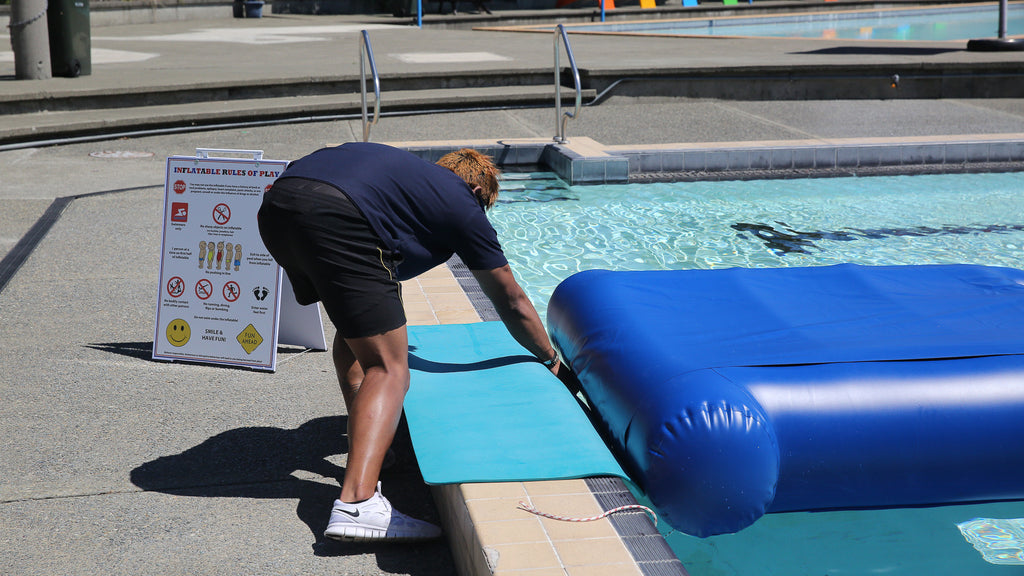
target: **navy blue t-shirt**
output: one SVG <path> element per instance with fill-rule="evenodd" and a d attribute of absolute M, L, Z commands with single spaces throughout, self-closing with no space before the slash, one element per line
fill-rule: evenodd
<path fill-rule="evenodd" d="M 353 142 L 332 148 L 324 148 L 291 163 L 280 178 L 299 177 L 330 184 L 344 192 L 362 213 L 384 244 L 403 259 L 397 269 L 400 281 L 410 279 L 446 261 L 456 252 L 470 270 L 490 270 L 507 264 L 495 231 L 469 186 L 450 170 L 424 160 L 406 151 L 376 143 Z"/>

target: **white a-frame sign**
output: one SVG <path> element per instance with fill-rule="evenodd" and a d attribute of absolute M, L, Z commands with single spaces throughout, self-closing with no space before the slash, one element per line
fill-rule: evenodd
<path fill-rule="evenodd" d="M 262 151 L 198 149 L 195 156 L 175 156 L 167 159 L 163 228 L 153 358 L 231 365 L 275 371 L 278 344 L 294 345 L 321 350 L 327 349 L 319 305 L 299 306 L 290 285 L 264 245 L 258 232 L 257 215 L 263 196 L 287 165 L 287 161 L 264 160 Z M 226 154 L 242 157 L 221 157 Z"/>

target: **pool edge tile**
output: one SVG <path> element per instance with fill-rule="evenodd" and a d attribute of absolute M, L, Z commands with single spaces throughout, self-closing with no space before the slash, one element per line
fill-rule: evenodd
<path fill-rule="evenodd" d="M 543 165 L 571 185 L 614 184 L 660 177 L 686 179 L 695 174 L 704 179 L 730 178 L 734 174 L 747 180 L 752 172 L 789 171 L 787 178 L 806 171 L 828 171 L 860 169 L 870 175 L 883 169 L 908 171 L 971 170 L 976 163 L 979 170 L 988 171 L 992 168 L 983 164 L 1024 163 L 1024 133 L 885 137 L 809 138 L 786 140 L 674 143 L 651 145 L 606 145 L 587 137 L 572 137 L 563 142 L 539 139 L 497 140 L 477 140 L 465 142 L 395 142 L 390 145 L 403 147 L 429 160 L 460 147 L 467 146 L 492 153 L 502 166 Z"/>
<path fill-rule="evenodd" d="M 598 520 L 604 525 L 582 527 L 574 522 L 552 527 L 549 520 L 517 508 L 520 501 L 532 500 L 563 514 L 597 515 L 603 511 L 587 482 L 581 479 L 526 482 L 472 483 L 430 486 L 459 576 L 538 576 L 553 575 L 598 576 L 608 575 L 643 576 L 643 572 L 631 554 L 629 545 L 607 519 Z M 459 275 L 446 264 L 424 273 L 423 280 L 403 283 L 403 289 L 411 293 L 408 299 L 422 309 L 424 301 L 437 317 L 436 325 L 445 323 L 442 308 L 464 308 L 450 311 L 473 315 L 480 322 L 479 315 L 458 279 Z M 559 545 L 572 558 L 615 559 L 614 563 L 566 565 L 559 550 Z M 463 294 L 456 304 L 438 303 L 437 297 L 448 298 L 454 288 Z M 608 544 L 620 542 L 621 552 L 609 557 Z"/>

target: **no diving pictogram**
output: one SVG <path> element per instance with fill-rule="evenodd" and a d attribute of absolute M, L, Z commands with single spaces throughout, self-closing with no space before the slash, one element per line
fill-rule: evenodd
<path fill-rule="evenodd" d="M 224 286 L 222 290 L 223 295 L 225 299 L 229 302 L 233 302 L 237 300 L 240 295 L 240 288 L 238 284 L 233 281 L 228 281 Z"/>
<path fill-rule="evenodd" d="M 179 297 L 183 294 L 185 287 L 185 282 L 179 276 L 174 276 L 167 282 L 167 291 L 170 296 L 175 298 Z"/>
<path fill-rule="evenodd" d="M 207 299 L 211 296 L 213 292 L 213 288 L 212 284 L 209 280 L 205 279 L 201 279 L 196 283 L 195 290 L 196 296 L 203 300 Z"/>
<path fill-rule="evenodd" d="M 224 225 L 230 220 L 231 214 L 230 208 L 227 204 L 219 203 L 214 207 L 212 215 L 215 223 L 219 225 Z"/>

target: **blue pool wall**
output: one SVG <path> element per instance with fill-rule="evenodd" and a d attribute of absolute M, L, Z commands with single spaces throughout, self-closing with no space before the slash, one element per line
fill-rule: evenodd
<path fill-rule="evenodd" d="M 506 143 L 498 141 L 477 141 L 469 146 L 491 156 L 501 167 L 536 166 L 549 169 L 571 185 L 624 183 L 636 179 L 690 180 L 739 179 L 850 175 L 1024 170 L 1024 134 L 1000 138 L 981 137 L 937 138 L 931 141 L 890 139 L 847 139 L 777 142 L 678 144 L 651 146 L 623 146 L 603 145 L 588 138 L 570 136 L 567 143 L 559 144 L 541 140 Z M 402 146 L 410 151 L 432 162 L 462 146 L 433 144 Z"/>

